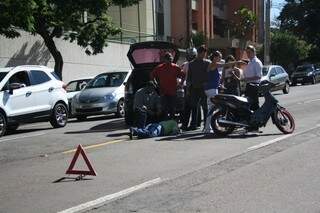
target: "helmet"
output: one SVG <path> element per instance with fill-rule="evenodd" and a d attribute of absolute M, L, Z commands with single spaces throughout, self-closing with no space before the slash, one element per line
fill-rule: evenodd
<path fill-rule="evenodd" d="M 197 50 L 194 48 L 188 48 L 186 51 L 186 57 L 187 61 L 191 61 L 195 58 L 197 54 Z"/>

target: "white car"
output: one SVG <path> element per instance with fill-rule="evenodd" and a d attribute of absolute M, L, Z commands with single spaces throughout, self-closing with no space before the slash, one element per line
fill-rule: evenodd
<path fill-rule="evenodd" d="M 100 74 L 88 83 L 84 89 L 79 93 L 74 96 L 72 102 L 72 113 L 79 121 L 85 120 L 87 116 L 94 115 L 100 115 L 114 113 L 119 117 L 124 117 L 124 83 L 126 82 L 131 71 L 126 70 L 124 71 L 117 71 L 119 70 Z"/>
<path fill-rule="evenodd" d="M 69 110 L 70 116 L 71 114 L 71 109 L 72 101 L 73 97 L 77 94 L 87 85 L 89 81 L 93 79 L 95 77 L 84 77 L 82 78 L 76 79 L 69 82 L 66 86 L 67 96 L 68 100 Z"/>
<path fill-rule="evenodd" d="M 24 65 L 26 66 L 21 66 L 5 68 L 0 68 L 0 136 L 2 136 L 9 130 L 16 130 L 20 123 L 26 123 L 38 121 L 49 121 L 54 128 L 64 127 L 67 123 L 68 117 L 68 110 L 67 105 L 68 101 L 66 92 L 64 88 L 64 84 L 56 75 L 52 69 L 44 66 L 30 65 Z"/>

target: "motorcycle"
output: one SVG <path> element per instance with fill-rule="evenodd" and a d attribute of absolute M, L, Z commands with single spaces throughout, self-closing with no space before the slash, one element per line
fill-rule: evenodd
<path fill-rule="evenodd" d="M 235 129 L 244 128 L 248 130 L 253 129 L 257 129 L 260 127 L 265 127 L 271 116 L 273 124 L 275 124 L 279 130 L 285 134 L 289 134 L 293 132 L 295 128 L 295 123 L 294 119 L 287 109 L 281 106 L 276 98 L 270 92 L 271 88 L 276 85 L 268 81 L 264 81 L 259 84 L 252 84 L 252 86 L 258 87 L 260 94 L 263 94 L 265 100 L 263 104 L 260 108 L 253 112 L 250 108 L 250 103 L 248 99 L 244 97 L 234 96 L 236 95 L 219 94 L 210 99 L 214 104 L 214 108 L 210 109 L 209 113 L 212 115 L 211 120 L 211 125 L 216 135 L 225 136 L 232 133 Z"/>

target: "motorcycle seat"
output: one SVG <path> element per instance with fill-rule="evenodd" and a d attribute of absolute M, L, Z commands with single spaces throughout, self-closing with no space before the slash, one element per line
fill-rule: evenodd
<path fill-rule="evenodd" d="M 222 101 L 234 103 L 236 105 L 240 107 L 246 107 L 246 109 L 249 105 L 249 102 L 247 98 L 243 97 L 235 96 L 236 95 L 223 94 L 219 94 L 214 97 L 215 101 Z"/>

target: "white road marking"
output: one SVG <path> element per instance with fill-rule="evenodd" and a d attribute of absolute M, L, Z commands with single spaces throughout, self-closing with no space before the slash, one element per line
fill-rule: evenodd
<path fill-rule="evenodd" d="M 14 140 L 26 138 L 41 136 L 47 134 L 44 132 L 40 132 L 42 133 L 38 133 L 24 136 L 16 137 L 2 139 L 1 138 L 0 143 L 2 142 Z"/>
<path fill-rule="evenodd" d="M 110 200 L 118 198 L 123 197 L 132 193 L 138 190 L 140 190 L 159 183 L 163 181 L 162 180 L 159 176 L 159 178 L 154 179 L 135 186 L 129 188 L 118 192 L 113 194 L 107 195 L 103 197 L 101 197 L 95 200 L 87 202 L 71 208 L 58 212 L 59 213 L 73 213 L 77 212 L 82 211 L 91 207 L 96 206 Z"/>
<path fill-rule="evenodd" d="M 320 124 L 318 124 L 314 127 L 301 132 L 293 134 L 286 135 L 273 139 L 269 141 L 264 142 L 254 146 L 252 146 L 246 149 L 249 151 L 255 150 L 269 145 L 280 141 L 285 139 L 291 137 L 302 134 L 306 132 L 311 131 L 320 127 Z"/>
<path fill-rule="evenodd" d="M 249 147 L 247 150 L 251 151 L 254 150 L 264 147 L 277 142 L 287 138 L 290 137 L 294 136 L 292 135 L 285 135 L 280 137 L 279 137 L 275 139 L 261 143 L 257 145 Z"/>

